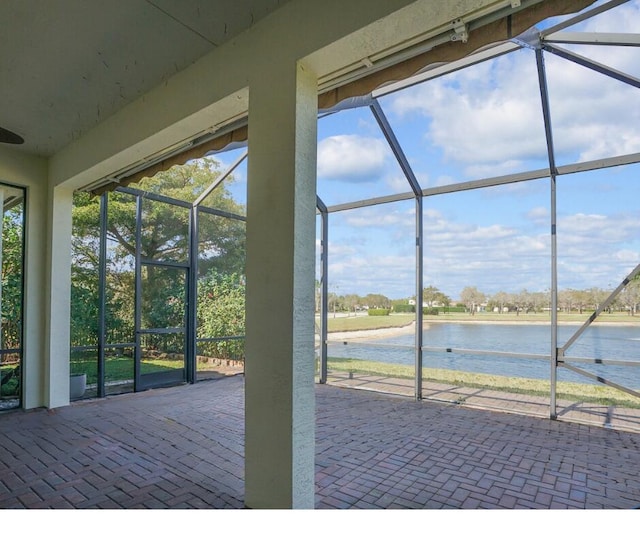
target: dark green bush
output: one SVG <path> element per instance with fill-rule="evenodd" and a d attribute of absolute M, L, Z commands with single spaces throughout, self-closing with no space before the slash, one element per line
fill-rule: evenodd
<path fill-rule="evenodd" d="M 231 274 L 219 273 L 212 269 L 207 275 L 199 280 L 198 285 L 199 300 L 198 305 L 198 338 L 222 338 L 232 336 L 243 336 L 245 332 L 245 289 L 243 276 L 235 273 Z M 211 358 L 240 360 L 244 358 L 244 339 L 226 339 L 213 342 L 199 342 L 198 352 Z"/>
<path fill-rule="evenodd" d="M 370 308 L 368 311 L 368 315 L 371 316 L 386 316 L 390 314 L 390 310 L 388 309 L 374 309 Z"/>
<path fill-rule="evenodd" d="M 464 313 L 468 310 L 463 306 L 441 306 L 433 309 L 437 309 L 439 313 Z"/>
<path fill-rule="evenodd" d="M 396 313 L 415 313 L 415 305 L 407 304 L 398 304 L 393 306 L 393 311 Z"/>
<path fill-rule="evenodd" d="M 423 308 L 423 315 L 437 315 L 439 314 L 439 310 L 437 308 L 431 307 L 433 308 Z"/>
<path fill-rule="evenodd" d="M 11 396 L 19 396 L 19 382 L 17 378 L 12 378 L 6 383 L 1 386 L 0 395 L 4 397 Z"/>

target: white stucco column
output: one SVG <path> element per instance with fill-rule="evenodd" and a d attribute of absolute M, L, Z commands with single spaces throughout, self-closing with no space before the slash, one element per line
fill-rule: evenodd
<path fill-rule="evenodd" d="M 65 187 L 54 187 L 49 193 L 47 247 L 47 268 L 45 286 L 46 290 L 45 347 L 44 404 L 49 409 L 69 404 L 70 395 L 69 391 L 70 369 L 69 355 L 70 349 L 70 285 L 73 190 Z"/>
<path fill-rule="evenodd" d="M 246 288 L 245 445 L 245 503 L 248 508 L 314 508 L 315 397 L 314 392 L 314 305 L 317 109 L 317 85 L 315 76 L 301 65 L 291 61 L 289 65 L 268 66 L 250 82 L 247 226 Z"/>

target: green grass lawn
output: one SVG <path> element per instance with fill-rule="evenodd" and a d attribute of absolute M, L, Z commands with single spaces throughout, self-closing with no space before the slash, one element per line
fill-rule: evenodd
<path fill-rule="evenodd" d="M 370 316 L 344 317 L 328 318 L 328 331 L 332 332 L 353 331 L 406 326 L 416 319 L 414 314 L 393 314 L 386 316 Z"/>
<path fill-rule="evenodd" d="M 462 386 L 488 389 L 512 393 L 549 397 L 550 391 L 550 381 L 466 372 L 443 369 L 423 368 L 423 380 L 458 386 Z M 621 391 L 606 386 L 592 385 L 558 381 L 557 386 L 557 397 L 572 401 L 579 401 L 633 408 L 640 408 L 640 399 Z M 390 364 L 379 362 L 345 358 L 330 358 L 328 360 L 328 369 L 332 371 L 360 373 L 385 377 L 414 379 L 414 367 L 407 365 Z"/>
<path fill-rule="evenodd" d="M 130 380 L 133 381 L 134 375 L 134 369 L 133 358 L 125 356 L 118 357 L 108 357 L 105 361 L 105 378 L 107 382 L 113 382 Z M 141 374 L 155 373 L 175 369 L 179 369 L 184 367 L 184 361 L 180 360 L 143 359 L 141 363 Z M 87 373 L 87 385 L 97 384 L 97 362 L 95 357 L 82 359 L 74 359 L 71 363 L 71 373 Z"/>
<path fill-rule="evenodd" d="M 411 313 L 399 313 L 386 316 L 369 316 L 333 317 L 329 314 L 328 321 L 328 332 L 336 332 L 356 331 L 383 328 L 401 327 L 412 323 L 415 319 L 415 315 Z M 504 314 L 484 312 L 473 315 L 466 313 L 445 313 L 438 315 L 424 315 L 423 322 L 427 325 L 431 322 L 503 322 L 534 323 L 550 323 L 550 313 L 532 313 L 526 314 L 504 313 Z M 637 323 L 640 327 L 640 316 L 632 316 L 621 313 L 603 313 L 596 319 L 595 324 L 612 323 Z M 591 311 L 583 314 L 573 313 L 569 314 L 559 313 L 558 318 L 558 323 L 583 323 L 590 317 Z M 319 320 L 316 316 L 316 323 L 319 327 Z"/>

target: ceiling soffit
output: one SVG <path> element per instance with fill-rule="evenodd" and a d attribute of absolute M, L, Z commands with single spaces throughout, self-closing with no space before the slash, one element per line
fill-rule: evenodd
<path fill-rule="evenodd" d="M 2 107 L 0 126 L 22 136 L 26 142 L 15 149 L 31 154 L 51 156 L 101 122 L 225 42 L 247 29 L 283 4 L 288 0 L 98 0 L 65 0 L 61 2 L 46 0 L 3 0 L 0 4 L 0 18 L 3 22 L 3 30 L 0 34 L 0 100 Z"/>

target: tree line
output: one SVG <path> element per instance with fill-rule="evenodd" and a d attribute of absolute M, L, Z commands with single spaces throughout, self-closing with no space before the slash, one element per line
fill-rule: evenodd
<path fill-rule="evenodd" d="M 551 310 L 551 292 L 530 292 L 525 289 L 516 293 L 498 292 L 492 295 L 488 295 L 480 291 L 475 287 L 465 287 L 460 294 L 460 301 L 471 314 L 481 310 L 503 313 L 507 312 L 524 313 L 539 313 Z M 594 287 L 587 289 L 564 289 L 558 291 L 557 300 L 557 307 L 559 311 L 566 313 L 576 312 L 580 314 L 586 311 L 594 311 L 600 307 L 611 294 L 611 290 Z M 607 311 L 627 312 L 630 316 L 637 314 L 640 308 L 640 278 L 635 278 L 619 293 L 608 307 Z"/>

